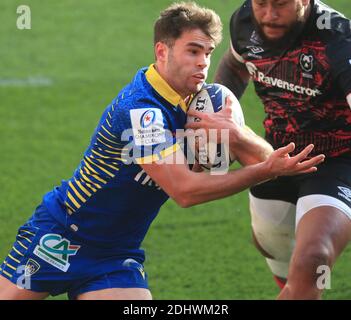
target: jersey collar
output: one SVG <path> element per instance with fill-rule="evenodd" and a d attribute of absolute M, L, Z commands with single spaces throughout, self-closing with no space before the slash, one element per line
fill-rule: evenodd
<path fill-rule="evenodd" d="M 147 80 L 156 91 L 166 100 L 170 103 L 175 106 L 180 106 L 182 110 L 186 113 L 187 111 L 187 106 L 184 100 L 175 90 L 171 88 L 169 84 L 165 81 L 157 71 L 154 66 L 154 64 L 151 64 L 145 74 Z"/>

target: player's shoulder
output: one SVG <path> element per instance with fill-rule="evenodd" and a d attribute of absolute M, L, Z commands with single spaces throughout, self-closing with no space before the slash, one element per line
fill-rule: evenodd
<path fill-rule="evenodd" d="M 321 43 L 325 46 L 325 52 L 329 62 L 333 69 L 337 68 L 338 69 L 341 62 L 349 61 L 349 55 L 351 48 L 351 21 L 341 13 L 320 1 L 315 0 L 312 15 L 311 23 L 306 33 L 308 38 L 309 38 L 313 41 L 317 41 Z"/>
<path fill-rule="evenodd" d="M 311 30 L 308 30 L 313 34 L 317 34 L 321 41 L 327 43 L 325 44 L 333 43 L 346 40 L 351 41 L 351 21 L 341 13 L 320 1 L 319 0 L 315 0 L 312 13 L 313 19 L 312 18 Z"/>
<path fill-rule="evenodd" d="M 165 113 L 167 109 L 163 102 L 158 99 L 152 87 L 146 78 L 146 72 L 150 69 L 146 67 L 139 70 L 135 75 L 130 83 L 123 88 L 113 100 L 108 109 L 109 113 L 106 113 L 111 116 L 112 127 L 116 133 L 131 127 L 132 122 L 136 119 L 152 119 L 157 116 L 159 118 Z"/>
<path fill-rule="evenodd" d="M 139 70 L 136 74 L 131 82 L 121 90 L 117 96 L 113 101 L 115 105 L 121 108 L 116 108 L 116 112 L 124 111 L 124 112 L 136 109 L 150 108 L 154 108 L 163 109 L 164 107 L 162 103 L 155 95 L 154 91 L 151 86 L 146 77 L 146 73 L 150 68 L 145 67 Z"/>
<path fill-rule="evenodd" d="M 231 26 L 236 26 L 246 24 L 251 24 L 252 18 L 251 20 L 252 10 L 251 2 L 250 0 L 246 0 L 240 7 L 235 10 L 231 17 Z"/>
<path fill-rule="evenodd" d="M 242 49 L 244 49 L 249 45 L 254 45 L 259 43 L 260 41 L 254 26 L 252 18 L 252 8 L 250 0 L 247 0 L 232 14 L 230 22 L 230 31 L 231 41 L 232 45 L 236 52 L 241 53 Z"/>

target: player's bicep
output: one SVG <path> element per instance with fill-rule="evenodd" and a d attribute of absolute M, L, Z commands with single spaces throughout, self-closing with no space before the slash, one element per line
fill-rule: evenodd
<path fill-rule="evenodd" d="M 176 151 L 160 160 L 156 160 L 148 163 L 144 163 L 140 164 L 144 171 L 172 198 L 178 202 L 178 200 L 181 196 L 182 189 L 179 183 L 185 183 L 192 173 L 189 168 L 182 150 L 179 147 Z"/>

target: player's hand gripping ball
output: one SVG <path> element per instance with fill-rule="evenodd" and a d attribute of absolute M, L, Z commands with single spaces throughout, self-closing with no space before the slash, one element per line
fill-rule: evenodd
<path fill-rule="evenodd" d="M 220 84 L 215 83 L 205 85 L 193 98 L 189 106 L 189 110 L 193 110 L 208 113 L 218 112 L 226 107 L 226 97 L 230 95 L 232 103 L 232 120 L 242 127 L 246 126 L 245 125 L 244 117 L 240 103 L 233 93 L 226 87 Z M 188 150 L 194 155 L 197 161 L 203 169 L 208 170 L 215 168 L 228 168 L 235 160 L 234 154 L 229 151 L 229 143 L 218 143 L 216 137 L 212 140 L 210 132 L 209 137 L 206 136 L 205 139 L 194 136 L 188 139 L 187 146 Z M 187 123 L 199 121 L 199 119 L 188 115 L 187 119 Z"/>

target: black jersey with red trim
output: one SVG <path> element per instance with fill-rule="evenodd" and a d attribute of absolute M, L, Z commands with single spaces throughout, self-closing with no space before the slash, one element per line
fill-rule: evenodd
<path fill-rule="evenodd" d="M 240 61 L 245 64 L 254 82 L 256 91 L 264 105 L 266 116 L 264 123 L 266 138 L 275 148 L 285 145 L 292 140 L 296 145 L 296 153 L 311 142 L 315 144 L 314 154 L 323 153 L 327 156 L 332 157 L 351 152 L 351 110 L 345 97 L 351 93 L 351 22 L 341 14 L 317 0 L 311 2 L 311 11 L 308 19 L 301 29 L 296 31 L 282 46 L 271 46 L 262 39 L 254 22 L 251 4 L 251 0 L 248 0 L 232 15 L 230 27 L 232 47 L 234 56 Z"/>

